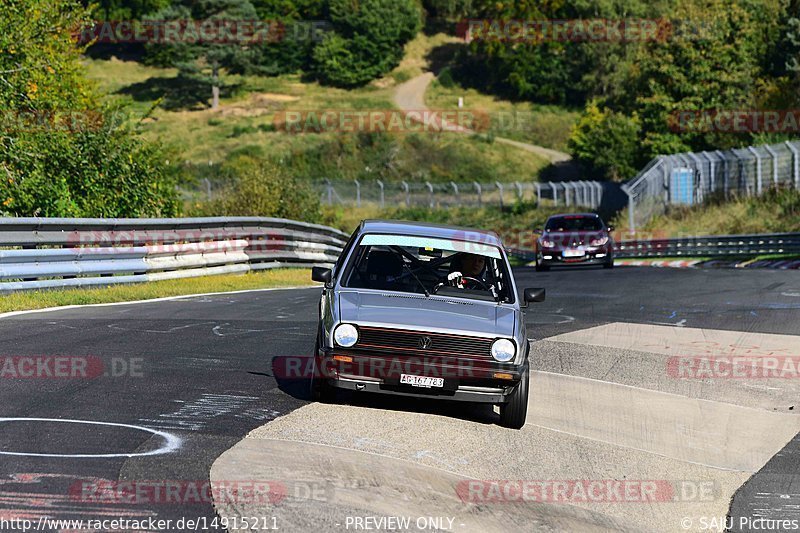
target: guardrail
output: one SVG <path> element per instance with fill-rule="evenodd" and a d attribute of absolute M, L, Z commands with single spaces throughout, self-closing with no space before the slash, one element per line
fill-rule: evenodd
<path fill-rule="evenodd" d="M 762 234 L 690 237 L 636 241 L 622 241 L 617 244 L 615 256 L 620 258 L 697 256 L 710 257 L 754 256 L 773 254 L 785 255 L 800 254 L 800 233 L 780 233 L 778 234 Z"/>
<path fill-rule="evenodd" d="M 694 257 L 749 257 L 763 255 L 800 255 L 800 233 L 779 233 L 777 234 L 761 234 L 688 237 L 663 239 L 618 241 L 616 245 L 614 257 L 621 258 Z M 537 257 L 534 250 L 520 248 L 506 248 L 508 254 L 523 260 L 532 261 Z"/>
<path fill-rule="evenodd" d="M 328 266 L 335 262 L 349 235 L 330 227 L 283 219 L 256 217 L 217 217 L 212 218 L 156 219 L 84 219 L 10 218 L 0 219 L 0 283 L 0 292 L 67 287 L 100 286 L 229 273 L 237 273 L 282 267 Z"/>

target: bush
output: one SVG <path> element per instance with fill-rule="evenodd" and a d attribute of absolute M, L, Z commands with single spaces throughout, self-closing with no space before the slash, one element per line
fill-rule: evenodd
<path fill-rule="evenodd" d="M 255 133 L 259 129 L 256 127 L 248 124 L 244 125 L 238 124 L 233 127 L 230 137 L 238 137 L 246 134 Z"/>
<path fill-rule="evenodd" d="M 604 109 L 600 109 L 597 102 L 593 101 L 587 105 L 586 109 L 571 133 L 568 143 L 571 152 L 594 173 L 602 177 L 616 181 L 622 181 L 633 177 L 642 163 L 639 153 L 639 139 L 640 125 L 637 116 L 630 117 Z"/>
<path fill-rule="evenodd" d="M 277 164 L 248 155 L 241 155 L 228 159 L 222 171 L 227 180 L 217 199 L 199 206 L 194 214 L 208 216 L 268 216 L 315 222 L 320 220 L 320 202 L 313 190 L 307 182 L 298 180 L 290 176 Z"/>
<path fill-rule="evenodd" d="M 157 145 L 141 141 L 130 132 L 110 122 L 98 129 L 74 132 L 37 132 L 20 135 L 11 142 L 7 136 L 0 145 L 0 165 L 6 177 L 0 181 L 1 215 L 6 216 L 81 217 L 113 217 L 176 216 L 180 210 L 175 189 L 176 172 L 166 161 L 169 156 Z"/>
<path fill-rule="evenodd" d="M 329 33 L 324 39 L 314 50 L 315 71 L 320 81 L 334 86 L 347 88 L 361 86 L 378 77 L 390 69 L 381 63 L 381 58 L 386 62 L 396 63 L 398 59 L 396 50 L 376 50 L 376 44 L 369 41 L 369 37 L 359 36 L 349 39 L 343 37 L 335 33 Z"/>
<path fill-rule="evenodd" d="M 403 46 L 416 35 L 421 27 L 421 11 L 415 0 L 362 0 L 356 3 L 349 0 L 331 0 L 329 10 L 333 31 L 327 34 L 321 43 L 315 47 L 313 54 L 314 71 L 321 81 L 337 86 L 352 87 L 362 85 L 387 73 L 399 63 L 403 53 Z"/>
<path fill-rule="evenodd" d="M 445 88 L 452 88 L 456 85 L 451 68 L 446 66 L 438 75 L 437 80 L 440 85 Z"/>
<path fill-rule="evenodd" d="M 172 216 L 178 213 L 175 170 L 166 162 L 169 157 L 160 147 L 138 138 L 135 131 L 119 126 L 125 120 L 110 109 L 102 109 L 93 87 L 84 76 L 79 47 L 75 46 L 72 32 L 88 23 L 88 12 L 73 0 L 27 0 L 23 2 L 4 2 L 0 15 L 0 72 L 4 72 L 0 86 L 0 131 L 0 216 L 88 217 Z"/>

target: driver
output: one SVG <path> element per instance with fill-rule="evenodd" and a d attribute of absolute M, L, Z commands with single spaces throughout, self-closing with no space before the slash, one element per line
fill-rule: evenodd
<path fill-rule="evenodd" d="M 471 280 L 461 278 L 464 277 L 475 278 L 485 283 L 486 258 L 481 255 L 463 252 L 455 256 L 451 262 L 450 274 L 448 280 L 452 286 L 463 288 L 478 289 L 483 287 Z M 460 276 L 456 275 L 460 272 Z"/>

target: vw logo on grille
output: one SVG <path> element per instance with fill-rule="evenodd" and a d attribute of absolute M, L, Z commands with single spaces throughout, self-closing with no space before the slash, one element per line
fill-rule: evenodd
<path fill-rule="evenodd" d="M 427 336 L 422 336 L 418 341 L 418 346 L 422 349 L 429 349 L 432 344 L 432 340 L 431 338 Z"/>

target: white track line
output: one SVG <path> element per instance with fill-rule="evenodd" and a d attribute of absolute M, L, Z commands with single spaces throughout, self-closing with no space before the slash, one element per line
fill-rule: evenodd
<path fill-rule="evenodd" d="M 183 295 L 131 301 L 88 304 L 78 304 L 38 309 L 14 311 L 4 313 L 0 313 L 0 319 L 26 314 L 41 313 L 64 310 L 81 308 L 102 307 L 148 303 L 178 300 L 206 296 L 210 296 L 273 291 L 304 289 L 321 288 L 321 285 L 306 285 L 302 286 L 279 287 L 256 289 L 202 293 Z"/>

